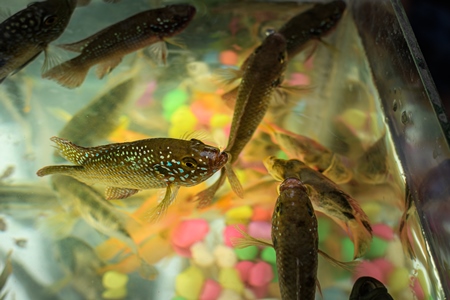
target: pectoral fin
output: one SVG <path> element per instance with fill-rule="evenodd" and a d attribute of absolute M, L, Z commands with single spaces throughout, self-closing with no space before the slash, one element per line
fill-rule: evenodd
<path fill-rule="evenodd" d="M 154 222 L 158 220 L 160 218 L 166 213 L 168 208 L 170 205 L 174 200 L 175 199 L 179 189 L 179 186 L 172 185 L 168 185 L 164 197 L 157 206 L 157 207 L 150 211 L 149 216 L 149 222 Z"/>
<path fill-rule="evenodd" d="M 106 75 L 110 73 L 116 67 L 122 61 L 122 57 L 116 57 L 109 60 L 104 61 L 98 65 L 96 70 L 96 74 L 99 79 L 101 79 Z"/>
<path fill-rule="evenodd" d="M 113 187 L 107 187 L 105 192 L 105 196 L 106 200 L 120 199 L 124 199 L 129 197 L 135 194 L 140 191 L 137 189 L 132 189 Z"/>
<path fill-rule="evenodd" d="M 239 198 L 243 199 L 244 197 L 244 192 L 241 184 L 239 180 L 233 170 L 230 163 L 228 163 L 225 166 L 224 165 L 226 177 L 227 177 L 231 187 L 234 192 Z"/>
<path fill-rule="evenodd" d="M 155 43 L 148 47 L 148 48 L 150 55 L 155 62 L 159 64 L 163 64 L 165 65 L 167 60 L 168 54 L 167 46 L 165 42 L 164 41 L 160 41 Z"/>

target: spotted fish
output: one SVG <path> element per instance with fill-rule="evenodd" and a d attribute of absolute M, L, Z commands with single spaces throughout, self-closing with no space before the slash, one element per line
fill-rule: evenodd
<path fill-rule="evenodd" d="M 307 190 L 315 210 L 323 213 L 332 219 L 346 231 L 350 234 L 353 241 L 355 250 L 354 255 L 355 258 L 361 257 L 369 248 L 372 238 L 372 229 L 367 216 L 356 200 L 342 190 L 333 182 L 319 172 L 312 169 L 302 162 L 296 159 L 286 160 L 276 158 L 272 156 L 264 159 L 264 164 L 272 176 L 277 180 L 282 181 L 286 178 L 296 178 L 302 181 Z"/>
<path fill-rule="evenodd" d="M 167 138 L 157 138 L 140 140 L 131 142 L 111 144 L 93 147 L 84 147 L 78 146 L 65 139 L 54 137 L 50 139 L 56 143 L 61 155 L 76 165 L 58 165 L 45 167 L 37 171 L 37 176 L 44 176 L 54 174 L 58 174 L 71 176 L 80 181 L 89 184 L 101 184 L 106 185 L 106 199 L 121 199 L 126 198 L 144 189 L 166 188 L 166 192 L 164 198 L 153 213 L 154 218 L 164 213 L 175 197 L 180 186 L 194 186 L 206 180 L 223 167 L 228 162 L 228 154 L 219 150 L 218 148 L 207 145 L 196 139 L 186 140 Z"/>
<path fill-rule="evenodd" d="M 266 38 L 260 47 L 255 50 L 251 56 L 247 65 L 244 76 L 238 90 L 238 95 L 232 121 L 228 143 L 226 149 L 231 155 L 230 165 L 236 162 L 241 152 L 253 136 L 253 134 L 264 117 L 269 105 L 272 94 L 279 83 L 286 67 L 286 41 L 284 37 L 278 33 L 274 33 Z M 207 206 L 213 198 L 215 193 L 223 183 L 225 179 L 227 169 L 223 169 L 219 179 L 210 187 L 206 190 L 201 192 L 198 197 L 200 207 Z"/>
<path fill-rule="evenodd" d="M 56 81 L 62 85 L 69 88 L 74 88 L 80 86 L 83 82 L 89 70 L 92 66 L 97 65 L 97 75 L 100 79 L 112 71 L 122 60 L 124 56 L 148 46 L 151 46 L 154 53 L 159 53 L 158 58 L 159 56 L 164 63 L 167 57 L 167 49 L 164 41 L 178 34 L 186 28 L 195 15 L 196 11 L 195 7 L 187 4 L 177 4 L 162 8 L 144 11 L 110 26 L 83 40 L 70 44 L 66 44 L 59 46 L 65 49 L 80 53 L 78 56 L 60 65 L 56 66 L 43 74 L 43 78 L 51 79 Z"/>
<path fill-rule="evenodd" d="M 33 61 L 41 52 L 45 52 L 45 60 L 43 70 L 49 68 L 51 63 L 47 49 L 49 44 L 60 36 L 64 31 L 76 6 L 76 0 L 48 0 L 40 2 L 34 2 L 30 4 L 24 9 L 13 15 L 0 24 L 0 83 L 7 77 L 16 73 Z"/>

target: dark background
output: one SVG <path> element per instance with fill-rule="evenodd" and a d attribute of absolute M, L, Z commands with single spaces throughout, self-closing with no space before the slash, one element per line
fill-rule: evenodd
<path fill-rule="evenodd" d="M 435 83 L 448 117 L 450 112 L 450 0 L 402 0 L 404 6 L 414 32 L 427 64 Z"/>

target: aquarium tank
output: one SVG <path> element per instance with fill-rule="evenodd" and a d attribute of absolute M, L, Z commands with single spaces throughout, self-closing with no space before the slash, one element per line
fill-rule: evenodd
<path fill-rule="evenodd" d="M 237 299 L 447 299 L 450 294 L 450 215 L 450 126 L 432 79 L 399 0 L 269 1 L 170 0 L 1 0 L 0 39 L 0 299 L 74 299 L 232 300 Z"/>

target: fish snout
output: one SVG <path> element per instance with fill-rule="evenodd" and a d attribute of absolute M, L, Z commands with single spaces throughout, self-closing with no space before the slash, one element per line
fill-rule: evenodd
<path fill-rule="evenodd" d="M 228 153 L 226 152 L 220 152 L 217 156 L 217 157 L 213 162 L 213 168 L 217 169 L 218 170 L 222 168 L 228 161 L 230 158 Z"/>

